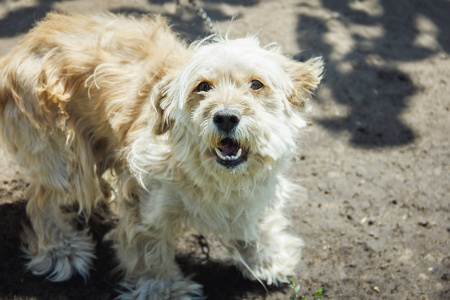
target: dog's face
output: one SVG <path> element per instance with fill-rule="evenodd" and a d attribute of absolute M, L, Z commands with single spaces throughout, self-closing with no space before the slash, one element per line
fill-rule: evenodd
<path fill-rule="evenodd" d="M 277 49 L 265 49 L 260 47 L 256 39 L 247 38 L 235 40 L 225 40 L 200 46 L 194 49 L 190 61 L 182 68 L 181 72 L 165 80 L 156 88 L 158 95 L 154 97 L 155 106 L 160 114 L 154 131 L 159 135 L 169 130 L 174 142 L 174 152 L 180 161 L 193 160 L 201 164 L 205 173 L 254 175 L 265 168 L 271 168 L 278 161 L 289 156 L 295 148 L 299 129 L 305 126 L 305 122 L 301 117 L 307 98 L 320 82 L 322 71 L 322 64 L 319 58 L 303 63 L 296 62 L 281 55 Z"/>

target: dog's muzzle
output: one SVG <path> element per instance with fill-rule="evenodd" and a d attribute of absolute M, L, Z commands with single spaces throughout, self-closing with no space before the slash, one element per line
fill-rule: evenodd
<path fill-rule="evenodd" d="M 218 147 L 214 149 L 213 153 L 217 156 L 217 162 L 222 165 L 229 168 L 233 168 L 245 161 L 247 157 L 238 141 L 233 138 L 233 134 L 238 125 L 240 121 L 241 117 L 240 113 L 234 110 L 230 109 L 223 109 L 214 114 L 213 121 L 218 131 L 226 137 L 221 140 Z"/>

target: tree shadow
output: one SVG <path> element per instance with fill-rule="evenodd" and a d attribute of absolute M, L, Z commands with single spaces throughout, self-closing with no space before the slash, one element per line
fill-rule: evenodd
<path fill-rule="evenodd" d="M 298 25 L 298 42 L 301 48 L 311 49 L 300 54 L 297 58 L 303 60 L 312 55 L 322 55 L 326 61 L 324 85 L 330 88 L 333 98 L 339 103 L 349 107 L 349 113 L 346 117 L 322 118 L 315 120 L 327 129 L 333 132 L 348 131 L 351 135 L 350 143 L 357 147 L 384 147 L 405 145 L 415 141 L 416 133 L 401 120 L 401 115 L 408 106 L 409 98 L 419 90 L 410 77 L 396 66 L 396 62 L 406 62 L 420 60 L 435 55 L 435 51 L 420 46 L 415 43 L 418 32 L 416 22 L 418 16 L 426 16 L 439 28 L 438 39 L 444 50 L 448 51 L 449 47 L 448 18 L 446 12 L 450 11 L 450 3 L 439 0 L 425 2 L 421 1 L 380 1 L 382 15 L 370 15 L 363 11 L 352 8 L 348 3 L 357 1 L 333 0 L 321 0 L 324 7 L 335 13 L 338 20 L 346 28 L 350 25 L 363 25 L 382 26 L 382 35 L 375 38 L 367 38 L 355 33 L 351 34 L 352 49 L 346 55 L 339 59 L 332 57 L 333 45 L 327 41 L 326 36 L 331 30 L 330 20 L 308 16 L 301 16 Z M 387 63 L 373 63 L 369 57 L 375 58 L 379 57 Z M 350 70 L 342 71 L 340 67 L 344 62 L 351 66 Z"/>
<path fill-rule="evenodd" d="M 28 222 L 25 211 L 26 201 L 22 199 L 15 202 L 0 205 L 0 266 L 0 299 L 20 297 L 42 300 L 55 299 L 74 300 L 85 299 L 83 300 L 115 299 L 118 295 L 120 276 L 115 270 L 116 266 L 113 249 L 109 243 L 102 242 L 104 235 L 115 226 L 115 220 L 110 217 L 104 218 L 104 212 L 95 212 L 89 223 L 90 230 L 96 243 L 96 253 L 97 258 L 94 263 L 94 267 L 91 271 L 90 276 L 86 282 L 78 275 L 67 281 L 58 283 L 52 282 L 41 276 L 36 276 L 27 271 L 25 267 L 27 261 L 21 249 L 20 235 L 22 231 L 21 222 Z M 204 292 L 208 299 L 225 300 L 243 298 L 240 296 L 249 294 L 262 298 L 266 297 L 266 292 L 260 284 L 243 278 L 240 272 L 232 263 L 215 260 L 204 261 L 192 253 L 178 253 L 177 260 L 183 272 L 188 275 L 193 275 L 193 279 L 204 287 Z M 283 290 L 283 286 L 279 288 L 270 288 L 269 291 Z"/>
<path fill-rule="evenodd" d="M 12 37 L 21 34 L 25 33 L 31 29 L 35 23 L 45 17 L 48 12 L 52 10 L 52 6 L 54 2 L 57 2 L 57 0 L 40 0 L 36 6 L 24 7 L 17 10 L 13 10 L 9 11 L 7 15 L 0 19 L 0 37 Z"/>

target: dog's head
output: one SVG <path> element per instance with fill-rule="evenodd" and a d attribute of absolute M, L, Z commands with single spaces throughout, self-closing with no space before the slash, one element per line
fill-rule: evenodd
<path fill-rule="evenodd" d="M 265 167 L 271 168 L 279 161 L 290 156 L 295 149 L 299 129 L 307 125 L 302 117 L 307 99 L 318 85 L 322 75 L 322 62 L 319 57 L 305 62 L 297 62 L 282 55 L 277 47 L 261 47 L 256 37 L 233 40 L 222 39 L 193 46 L 191 58 L 177 74 L 169 75 L 155 87 L 153 96 L 154 106 L 158 112 L 158 119 L 154 128 L 155 134 L 160 135 L 169 132 L 174 144 L 174 154 L 178 160 L 190 164 L 190 171 L 194 163 L 209 174 L 233 174 L 252 175 L 259 172 Z"/>

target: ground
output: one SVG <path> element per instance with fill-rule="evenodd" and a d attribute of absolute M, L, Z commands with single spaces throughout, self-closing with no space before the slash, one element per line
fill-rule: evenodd
<path fill-rule="evenodd" d="M 301 287 L 299 293 L 309 299 L 319 287 L 324 287 L 323 299 L 450 299 L 450 151 L 450 29 L 450 0 L 312 0 L 260 1 L 256 0 L 232 1 L 205 0 L 198 3 L 210 13 L 222 33 L 229 29 L 233 37 L 258 32 L 262 43 L 278 42 L 288 54 L 301 61 L 320 54 L 324 58 L 326 71 L 324 81 L 311 104 L 311 127 L 301 146 L 303 155 L 291 166 L 290 175 L 304 187 L 305 196 L 297 195 L 289 212 L 293 225 L 292 230 L 303 238 L 306 244 L 302 261 L 293 277 Z M 86 283 L 79 277 L 64 283 L 54 283 L 26 272 L 19 242 L 20 222 L 25 219 L 24 191 L 29 181 L 25 172 L 17 167 L 2 149 L 0 155 L 0 299 L 114 299 L 118 277 L 111 271 L 114 266 L 111 249 L 100 240 L 115 222 L 98 217 L 91 221 L 92 231 L 98 242 L 95 269 Z M 0 55 L 4 55 L 48 10 L 79 11 L 88 12 L 102 10 L 131 14 L 162 13 L 170 18 L 175 30 L 187 39 L 193 40 L 207 33 L 187 0 L 181 0 L 178 8 L 175 0 L 160 1 L 90 0 L 73 1 L 3 0 L 0 4 Z M 181 241 L 178 258 L 185 272 L 202 284 L 209 299 L 288 299 L 293 291 L 288 285 L 270 289 L 268 294 L 260 284 L 243 279 L 213 237 L 208 237 L 210 247 L 209 260 L 201 252 L 196 236 L 188 235 Z M 237 17 L 230 29 L 232 16 Z"/>

